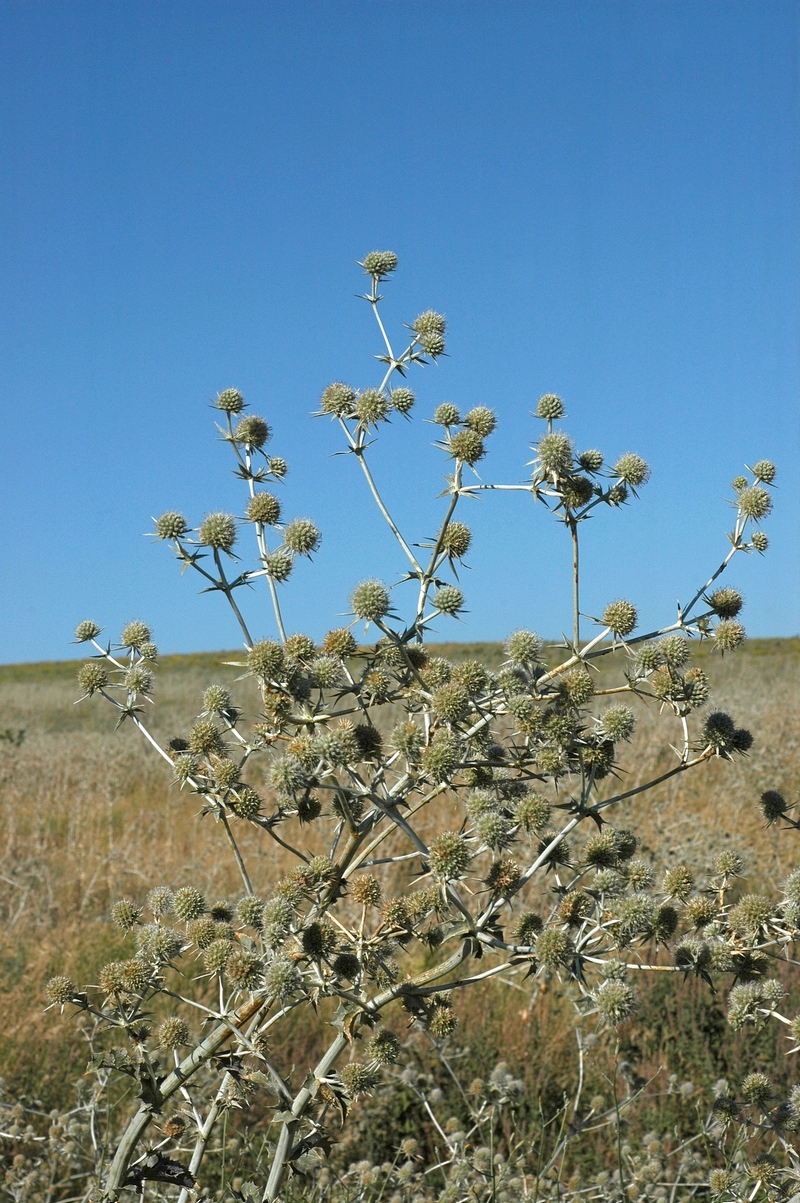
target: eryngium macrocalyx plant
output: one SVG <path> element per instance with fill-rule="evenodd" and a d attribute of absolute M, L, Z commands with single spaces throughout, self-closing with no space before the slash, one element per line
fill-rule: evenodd
<path fill-rule="evenodd" d="M 407 608 L 402 589 L 366 575 L 353 583 L 350 624 L 330 630 L 320 645 L 304 634 L 287 634 L 280 595 L 298 556 L 312 557 L 322 537 L 313 519 L 286 516 L 277 491 L 288 465 L 267 451 L 272 431 L 232 387 L 217 395 L 220 428 L 246 491 L 241 514 L 209 513 L 196 529 L 177 511 L 157 518 L 154 534 L 230 604 L 244 643 L 239 670 L 258 687 L 259 713 L 248 715 L 228 688 L 210 683 L 192 727 L 163 747 L 148 729 L 145 712 L 153 700 L 157 652 L 146 622 L 129 622 L 116 647 L 102 645 L 97 624 L 82 621 L 75 636 L 97 653 L 78 673 L 84 697 L 99 695 L 170 764 L 176 786 L 214 817 L 241 876 L 241 897 L 230 904 L 210 902 L 198 888 L 154 886 L 145 900 L 119 899 L 111 918 L 130 938 L 129 955 L 102 968 L 97 985 L 82 990 L 62 976 L 47 985 L 50 1004 L 91 1013 L 117 1045 L 103 1065 L 134 1080 L 139 1101 L 119 1141 L 103 1185 L 106 1203 L 153 1180 L 188 1201 L 201 1178 L 204 1152 L 224 1110 L 255 1091 L 272 1092 L 276 1121 L 269 1173 L 259 1188 L 263 1200 L 274 1200 L 299 1153 L 327 1146 L 330 1123 L 398 1057 L 397 1012 L 441 1042 L 454 1031 L 456 992 L 499 975 L 558 975 L 572 986 L 578 1011 L 602 1025 L 620 1024 L 636 1006 L 635 974 L 668 951 L 674 971 L 760 983 L 767 950 L 795 936 L 800 914 L 753 894 L 732 905 L 728 893 L 740 866 L 732 856 L 718 865 L 713 893 L 699 893 L 689 870 L 679 865 L 656 883 L 631 831 L 612 826 L 614 808 L 669 778 L 748 752 L 752 737 L 728 715 L 710 709 L 706 675 L 690 664 L 691 640 L 707 640 L 729 653 L 744 640 L 738 591 L 715 583 L 736 554 L 767 549 L 760 524 L 770 510 L 774 466 L 763 460 L 734 482 L 734 524 L 725 560 L 666 626 L 640 635 L 633 602 L 611 597 L 601 616 L 590 618 L 580 610 L 579 536 L 585 519 L 602 508 L 617 510 L 648 483 L 648 464 L 629 451 L 608 462 L 598 450 L 575 451 L 560 397 L 545 393 L 535 407 L 541 427 L 525 484 L 483 483 L 475 472 L 497 423 L 491 408 L 440 404 L 432 416 L 449 473 L 443 518 L 428 544 L 405 537 L 387 509 L 369 467 L 369 446 L 396 416 L 409 417 L 416 402 L 406 376 L 445 353 L 446 319 L 430 309 L 417 316 L 397 351 L 381 318 L 379 286 L 397 267 L 394 253 L 373 251 L 362 262 L 381 339 L 382 380 L 360 391 L 340 381 L 323 389 L 318 413 L 332 420 L 397 542 L 415 598 Z M 464 497 L 517 490 L 546 505 L 569 532 L 573 553 L 572 635 L 555 658 L 531 630 L 510 634 L 501 671 L 429 655 L 425 638 L 432 623 L 458 615 L 465 603 L 456 572 L 472 541 L 461 512 Z M 655 703 L 668 721 L 675 762 L 652 781 L 624 787 L 625 749 L 639 702 Z M 270 1051 L 288 1014 L 311 1006 L 330 1033 L 323 1057 L 285 1080 L 270 1063 Z M 294 859 L 292 872 L 257 894 L 238 834 L 246 825 Z M 244 587 L 260 584 L 269 591 L 274 627 L 252 629 L 239 606 Z M 737 1022 L 776 1010 L 780 990 L 752 987 L 736 1003 Z M 605 656 L 623 661 L 625 685 L 604 691 L 595 668 Z M 252 541 L 256 563 L 245 569 L 237 557 L 245 540 Z M 786 804 L 775 794 L 770 819 L 788 821 Z"/>

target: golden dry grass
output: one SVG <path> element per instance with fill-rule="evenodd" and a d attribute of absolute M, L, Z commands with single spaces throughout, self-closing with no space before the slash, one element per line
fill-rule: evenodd
<path fill-rule="evenodd" d="M 0 1040 L 0 1072 L 26 1090 L 55 1099 L 82 1068 L 86 1057 L 73 1026 L 42 1010 L 42 983 L 54 972 L 66 972 L 79 981 L 91 981 L 99 965 L 112 956 L 119 940 L 105 921 L 111 903 L 123 894 L 141 897 L 152 884 L 195 884 L 218 897 L 237 891 L 237 874 L 210 819 L 197 818 L 197 803 L 170 785 L 170 772 L 128 724 L 114 734 L 111 710 L 98 699 L 76 707 L 75 664 L 0 666 L 0 730 L 25 732 L 21 743 L 0 738 L 0 983 L 4 1020 Z M 698 661 L 712 678 L 712 706 L 727 710 L 756 737 L 751 755 L 735 764 L 714 763 L 665 784 L 614 815 L 614 823 L 633 827 L 656 866 L 687 859 L 701 871 L 717 850 L 733 845 L 745 852 L 755 877 L 776 881 L 800 860 L 794 835 L 765 828 L 754 802 L 765 788 L 778 788 L 796 802 L 800 775 L 799 639 L 755 641 L 724 661 L 701 650 Z M 558 1030 L 558 1012 L 550 1003 L 534 1016 L 522 995 L 499 988 L 466 1003 L 465 1032 L 484 1032 L 489 1044 L 523 1057 L 540 1047 L 539 1084 L 547 1077 L 547 1051 L 570 1041 L 569 1024 Z M 213 680 L 232 684 L 238 671 L 221 663 L 234 654 L 164 658 L 159 669 L 158 706 L 150 708 L 153 731 L 166 737 L 185 732 L 199 707 L 202 689 Z M 654 709 L 642 712 L 634 741 L 626 757 L 625 788 L 670 765 L 667 742 L 678 738 L 677 726 L 662 725 Z M 285 870 L 285 854 L 261 832 L 238 826 L 257 889 L 265 892 Z M 498 664 L 501 649 L 492 645 L 452 645 L 437 650 L 457 658 L 476 654 L 489 666 Z M 236 701 L 254 706 L 248 682 L 235 686 Z M 546 1017 L 549 1040 L 532 1039 Z M 602 684 L 614 683 L 616 669 L 603 668 Z"/>

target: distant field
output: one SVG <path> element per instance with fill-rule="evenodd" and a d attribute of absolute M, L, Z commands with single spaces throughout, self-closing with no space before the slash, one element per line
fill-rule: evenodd
<path fill-rule="evenodd" d="M 190 881 L 219 896 L 237 888 L 229 864 L 219 857 L 212 821 L 196 819 L 197 803 L 171 786 L 169 770 L 127 725 L 115 733 L 113 714 L 100 698 L 76 706 L 75 662 L 0 666 L 0 989 L 4 1020 L 0 1037 L 0 1075 L 45 1098 L 56 1097 L 85 1062 L 85 1053 L 73 1026 L 42 1010 L 42 984 L 54 972 L 68 972 L 77 980 L 90 980 L 100 964 L 114 955 L 116 936 L 103 921 L 113 900 L 124 894 L 140 896 L 153 884 L 180 885 Z M 735 844 L 763 872 L 778 877 L 800 862 L 800 841 L 764 826 L 754 802 L 765 788 L 778 788 L 794 803 L 800 790 L 800 639 L 757 640 L 724 661 L 701 646 L 696 655 L 713 683 L 712 707 L 727 710 L 756 737 L 751 755 L 735 764 L 712 763 L 697 775 L 674 779 L 613 821 L 633 827 L 643 839 L 643 852 L 658 865 L 685 858 L 701 871 L 716 850 Z M 185 732 L 199 708 L 203 688 L 213 680 L 230 684 L 241 706 L 255 708 L 256 698 L 251 682 L 234 683 L 240 671 L 223 663 L 240 657 L 240 652 L 164 657 L 158 671 L 157 706 L 147 708 L 154 732 L 167 737 Z M 531 1058 L 531 1036 L 525 1037 L 528 1012 L 506 1008 L 506 995 L 486 993 L 474 1003 L 473 1021 L 500 1043 Z M 667 725 L 657 739 L 658 715 L 641 707 L 637 734 L 625 760 L 631 782 L 642 780 L 665 760 L 663 746 L 678 733 Z M 244 833 L 243 842 L 255 866 L 256 888 L 266 892 L 280 871 L 281 852 Z M 503 659 L 500 645 L 451 644 L 434 650 L 455 659 L 473 655 L 492 668 Z M 603 666 L 603 684 L 612 684 L 619 670 Z"/>

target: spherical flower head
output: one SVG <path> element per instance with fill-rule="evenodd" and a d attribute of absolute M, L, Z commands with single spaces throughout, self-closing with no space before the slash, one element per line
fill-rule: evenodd
<path fill-rule="evenodd" d="M 732 746 L 736 726 L 730 716 L 723 712 L 715 711 L 707 716 L 703 730 L 703 737 L 706 744 L 719 751 L 729 750 Z"/>
<path fill-rule="evenodd" d="M 203 958 L 204 967 L 210 973 L 220 973 L 224 970 L 225 966 L 233 951 L 232 941 L 224 937 L 216 939 L 205 948 Z"/>
<path fill-rule="evenodd" d="M 446 831 L 435 837 L 429 848 L 429 861 L 432 872 L 439 878 L 444 881 L 456 879 L 462 876 L 470 861 L 471 857 L 467 841 L 459 832 Z"/>
<path fill-rule="evenodd" d="M 558 395 L 548 393 L 541 396 L 538 401 L 536 407 L 535 416 L 548 421 L 560 420 L 565 414 L 565 409 L 563 401 Z"/>
<path fill-rule="evenodd" d="M 253 820 L 260 814 L 262 807 L 262 800 L 259 794 L 252 786 L 245 784 L 235 784 L 235 790 L 226 796 L 226 802 L 232 813 L 242 820 Z"/>
<path fill-rule="evenodd" d="M 417 316 L 413 324 L 413 330 L 418 334 L 434 333 L 444 336 L 446 329 L 446 320 L 444 316 L 432 310 L 428 310 Z"/>
<path fill-rule="evenodd" d="M 188 923 L 198 918 L 206 912 L 208 908 L 205 898 L 199 890 L 192 886 L 187 886 L 176 891 L 173 900 L 173 909 L 177 918 Z"/>
<path fill-rule="evenodd" d="M 464 419 L 464 425 L 482 438 L 487 438 L 493 433 L 497 424 L 497 419 L 493 410 L 484 406 L 479 406 L 469 410 Z"/>
<path fill-rule="evenodd" d="M 536 447 L 542 468 L 548 473 L 553 473 L 560 475 L 567 473 L 572 469 L 573 452 L 572 442 L 568 435 L 560 431 L 553 431 L 544 435 L 539 441 Z"/>
<path fill-rule="evenodd" d="M 475 824 L 475 834 L 482 844 L 491 849 L 501 849 L 507 847 L 510 842 L 512 827 L 511 822 L 501 814 L 496 812 L 488 812 L 478 818 Z"/>
<path fill-rule="evenodd" d="M 588 503 L 594 495 L 595 487 L 587 477 L 581 476 L 570 476 L 563 481 L 560 487 L 560 491 L 563 502 L 568 509 L 577 509 Z"/>
<path fill-rule="evenodd" d="M 128 898 L 124 898 L 114 904 L 111 911 L 112 923 L 123 931 L 129 931 L 141 923 L 143 914 L 142 908 Z"/>
<path fill-rule="evenodd" d="M 367 1050 L 373 1061 L 382 1066 L 387 1066 L 395 1064 L 399 1058 L 400 1052 L 400 1041 L 394 1033 L 385 1028 L 379 1030 L 367 1046 Z"/>
<path fill-rule="evenodd" d="M 156 663 L 158 656 L 158 649 L 156 643 L 149 641 L 142 644 L 139 649 L 139 655 L 146 661 L 150 663 Z"/>
<path fill-rule="evenodd" d="M 445 341 L 443 336 L 436 332 L 424 332 L 418 335 L 418 343 L 423 353 L 434 359 L 444 354 L 445 348 Z"/>
<path fill-rule="evenodd" d="M 611 630 L 614 635 L 624 637 L 628 635 L 635 629 L 638 619 L 637 609 L 629 601 L 620 599 L 610 603 L 606 607 L 602 616 L 602 623 Z"/>
<path fill-rule="evenodd" d="M 316 684 L 323 689 L 334 689 L 344 681 L 340 657 L 332 655 L 322 655 L 314 658 L 311 667 Z"/>
<path fill-rule="evenodd" d="M 715 874 L 721 877 L 727 878 L 740 876 L 744 869 L 744 860 L 740 854 L 732 850 L 728 850 L 718 855 L 714 863 L 714 870 Z"/>
<path fill-rule="evenodd" d="M 588 838 L 584 849 L 584 859 L 586 864 L 598 868 L 606 868 L 615 867 L 620 862 L 617 834 L 612 827 L 606 826 L 603 830 L 592 835 Z"/>
<path fill-rule="evenodd" d="M 662 662 L 672 668 L 677 669 L 681 667 L 687 662 L 690 652 L 688 641 L 678 632 L 667 636 L 658 643 L 658 648 Z"/>
<path fill-rule="evenodd" d="M 723 652 L 732 652 L 742 645 L 745 639 L 745 631 L 741 623 L 734 619 L 724 619 L 716 624 L 714 631 L 715 644 Z"/>
<path fill-rule="evenodd" d="M 517 821 L 528 834 L 540 835 L 548 826 L 551 814 L 551 806 L 547 799 L 535 792 L 531 792 L 520 798 L 515 807 L 515 816 Z"/>
<path fill-rule="evenodd" d="M 79 643 L 87 642 L 93 640 L 101 631 L 100 626 L 91 620 L 84 620 L 76 626 L 75 635 L 75 641 Z"/>
<path fill-rule="evenodd" d="M 280 956 L 273 959 L 269 964 L 264 975 L 264 986 L 268 993 L 278 1001 L 284 1001 L 299 989 L 301 982 L 300 975 L 294 963 L 286 958 Z"/>
<path fill-rule="evenodd" d="M 350 599 L 351 608 L 356 617 L 368 622 L 376 622 L 385 617 L 389 610 L 389 593 L 383 582 L 375 579 L 371 579 L 362 582 L 356 586 Z"/>
<path fill-rule="evenodd" d="M 431 1035 L 438 1039 L 444 1039 L 456 1029 L 458 1020 L 452 1007 L 452 1002 L 448 995 L 437 995 L 432 999 L 432 1009 L 429 1015 L 428 1026 Z"/>
<path fill-rule="evenodd" d="M 665 872 L 662 887 L 664 894 L 681 902 L 687 901 L 694 887 L 694 879 L 690 868 L 683 863 L 672 867 Z"/>
<path fill-rule="evenodd" d="M 277 479 L 281 479 L 285 477 L 288 471 L 288 466 L 286 461 L 281 457 L 270 457 L 267 461 L 267 469 L 270 474 Z"/>
<path fill-rule="evenodd" d="M 434 423 L 445 427 L 449 427 L 457 425 L 461 422 L 460 412 L 456 406 L 449 402 L 444 402 L 439 405 L 434 412 L 433 419 Z"/>
<path fill-rule="evenodd" d="M 273 640 L 262 640 L 257 643 L 247 652 L 247 665 L 250 672 L 257 677 L 264 679 L 274 679 L 280 677 L 285 668 L 285 656 L 282 646 Z"/>
<path fill-rule="evenodd" d="M 355 390 L 349 385 L 342 382 L 334 382 L 326 387 L 321 396 L 320 406 L 322 413 L 340 417 L 351 416 L 354 408 L 356 397 Z"/>
<path fill-rule="evenodd" d="M 769 790 L 762 793 L 759 804 L 763 814 L 768 824 L 772 824 L 779 819 L 784 816 L 788 809 L 788 805 L 782 794 L 774 790 Z"/>
<path fill-rule="evenodd" d="M 627 706 L 620 705 L 611 707 L 601 715 L 601 729 L 606 738 L 614 742 L 630 739 L 635 728 L 635 717 L 633 711 Z"/>
<path fill-rule="evenodd" d="M 758 522 L 767 516 L 772 508 L 772 500 L 767 491 L 756 484 L 743 489 L 738 493 L 737 502 L 740 513 L 746 518 L 754 522 Z"/>
<path fill-rule="evenodd" d="M 355 407 L 355 413 L 361 425 L 366 428 L 372 425 L 376 425 L 381 421 L 386 419 L 390 409 L 390 402 L 384 393 L 377 389 L 371 388 L 362 391 L 358 396 Z"/>
<path fill-rule="evenodd" d="M 232 415 L 239 414 L 245 406 L 243 395 L 236 389 L 232 388 L 228 388 L 219 393 L 215 402 L 216 407 L 224 413 Z"/>
<path fill-rule="evenodd" d="M 614 474 L 626 484 L 633 488 L 639 487 L 648 481 L 650 473 L 649 467 L 644 459 L 632 452 L 622 454 L 613 468 Z"/>
<path fill-rule="evenodd" d="M 230 712 L 232 708 L 232 700 L 229 691 L 221 685 L 214 684 L 207 687 L 203 694 L 203 709 L 205 713 L 210 714 L 224 715 Z"/>
<path fill-rule="evenodd" d="M 578 665 L 563 675 L 561 681 L 564 692 L 570 705 L 577 707 L 584 705 L 594 695 L 594 681 L 590 673 L 585 667 Z"/>
<path fill-rule="evenodd" d="M 437 590 L 433 598 L 433 606 L 441 612 L 450 616 L 456 616 L 464 607 L 464 596 L 460 589 L 451 585 L 446 585 Z"/>
<path fill-rule="evenodd" d="M 308 556 L 319 548 L 321 537 L 320 531 L 310 519 L 304 518 L 295 518 L 285 528 L 283 533 L 285 545 L 295 554 Z"/>
<path fill-rule="evenodd" d="M 57 1005 L 62 1007 L 72 999 L 76 992 L 75 986 L 69 977 L 62 975 L 57 975 L 49 979 L 46 985 L 46 995 L 49 1003 L 53 1005 Z"/>
<path fill-rule="evenodd" d="M 180 933 L 167 927 L 155 926 L 151 929 L 140 928 L 137 934 L 140 954 L 159 964 L 167 964 L 173 961 L 181 951 L 183 943 L 183 938 Z"/>
<path fill-rule="evenodd" d="M 537 913 L 528 911 L 522 914 L 514 927 L 513 934 L 516 941 L 520 944 L 528 946 L 534 943 L 536 938 L 543 931 L 543 920 Z"/>
<path fill-rule="evenodd" d="M 148 907 L 155 918 L 160 918 L 170 913 L 172 909 L 173 901 L 173 893 L 168 887 L 162 886 L 153 888 L 148 894 L 147 899 Z"/>
<path fill-rule="evenodd" d="M 138 651 L 142 644 L 151 641 L 151 630 L 147 624 L 139 620 L 135 620 L 128 623 L 123 629 L 120 639 L 120 646 L 131 650 Z"/>
<path fill-rule="evenodd" d="M 146 696 L 152 691 L 154 680 L 153 674 L 143 663 L 136 663 L 126 673 L 124 679 L 124 686 L 130 693 Z"/>
<path fill-rule="evenodd" d="M 407 415 L 411 410 L 415 403 L 415 396 L 412 390 L 403 386 L 390 390 L 390 406 L 397 412 L 403 415 Z"/>
<path fill-rule="evenodd" d="M 229 958 L 225 966 L 225 973 L 227 978 L 233 986 L 240 990 L 252 991 L 258 989 L 263 979 L 263 968 L 261 959 L 258 954 L 240 949 L 236 949 Z"/>
<path fill-rule="evenodd" d="M 380 905 L 382 897 L 382 890 L 379 881 L 370 873 L 359 877 L 352 883 L 351 894 L 354 900 L 360 905 L 365 906 L 376 907 Z"/>
<path fill-rule="evenodd" d="M 90 661 L 82 666 L 77 674 L 78 683 L 84 694 L 90 696 L 102 689 L 108 684 L 108 674 L 104 665 L 98 661 Z"/>
<path fill-rule="evenodd" d="M 763 1107 L 767 1105 L 773 1096 L 773 1090 L 768 1076 L 762 1072 L 754 1072 L 746 1075 L 741 1084 L 741 1095 L 749 1105 Z"/>
<path fill-rule="evenodd" d="M 736 589 L 729 587 L 721 587 L 708 596 L 707 601 L 720 619 L 731 619 L 736 617 L 744 605 L 742 596 Z"/>
<path fill-rule="evenodd" d="M 371 251 L 360 263 L 365 273 L 379 279 L 391 274 L 396 268 L 398 264 L 398 256 L 392 251 Z"/>
<path fill-rule="evenodd" d="M 451 435 L 449 442 L 449 452 L 452 458 L 462 461 L 470 466 L 480 461 L 485 454 L 485 447 L 482 439 L 476 431 L 468 429 L 462 429 Z"/>
<path fill-rule="evenodd" d="M 761 553 L 766 551 L 769 543 L 767 535 L 761 531 L 755 531 L 751 536 L 751 545 L 753 549 Z"/>
<path fill-rule="evenodd" d="M 225 752 L 221 734 L 218 729 L 210 718 L 201 718 L 194 723 L 189 733 L 189 750 L 197 755 L 210 754 L 221 755 Z"/>
<path fill-rule="evenodd" d="M 371 1091 L 377 1083 L 377 1078 L 375 1073 L 370 1067 L 354 1061 L 345 1066 L 341 1072 L 341 1079 L 348 1094 L 352 1099 Z"/>
<path fill-rule="evenodd" d="M 269 577 L 277 582 L 285 582 L 289 577 L 294 567 L 292 554 L 287 548 L 279 548 L 263 557 L 263 563 L 265 571 Z"/>
<path fill-rule="evenodd" d="M 353 981 L 358 977 L 361 971 L 361 965 L 357 956 L 350 952 L 344 952 L 337 955 L 334 960 L 332 967 L 336 975 L 347 979 Z"/>
<path fill-rule="evenodd" d="M 509 660 L 513 665 L 523 667 L 530 667 L 539 662 L 543 642 L 537 634 L 524 630 L 519 630 L 510 635 L 504 645 Z"/>
<path fill-rule="evenodd" d="M 713 1198 L 718 1198 L 721 1196 L 732 1192 L 736 1182 L 736 1175 L 731 1171 L 720 1168 L 711 1170 L 708 1180 L 709 1192 Z"/>
<path fill-rule="evenodd" d="M 588 449 L 578 455 L 578 464 L 583 471 L 591 473 L 597 473 L 602 468 L 604 460 L 603 454 L 599 450 L 593 449 Z"/>
<path fill-rule="evenodd" d="M 267 422 L 258 415 L 248 415 L 240 419 L 233 433 L 233 440 L 249 449 L 261 449 L 270 438 L 271 432 Z"/>
<path fill-rule="evenodd" d="M 471 543 L 471 532 L 465 524 L 460 522 L 449 522 L 442 539 L 442 548 L 451 558 L 460 559 L 466 554 Z"/>
<path fill-rule="evenodd" d="M 237 535 L 235 519 L 232 515 L 222 512 L 216 512 L 208 515 L 201 524 L 198 533 L 199 542 L 216 550 L 230 552 L 236 541 Z"/>
<path fill-rule="evenodd" d="M 187 1023 L 181 1018 L 177 1016 L 170 1016 L 162 1022 L 157 1031 L 157 1043 L 161 1048 L 174 1049 L 187 1044 L 189 1040 L 189 1031 Z"/>
<path fill-rule="evenodd" d="M 461 749 L 460 742 L 455 734 L 445 730 L 440 730 L 435 734 L 431 743 L 423 752 L 422 761 L 425 772 L 435 781 L 440 783 L 449 779 L 459 766 L 461 755 Z"/>
<path fill-rule="evenodd" d="M 604 982 L 594 994 L 594 1001 L 598 1011 L 603 1020 L 615 1026 L 627 1019 L 634 1012 L 636 1005 L 636 995 L 632 987 L 625 981 L 611 979 Z"/>
<path fill-rule="evenodd" d="M 773 916 L 774 910 L 772 902 L 767 896 L 758 894 L 747 894 L 742 897 L 729 913 L 728 919 L 731 929 L 741 935 L 755 940 L 769 924 Z"/>
<path fill-rule="evenodd" d="M 574 955 L 574 946 L 568 933 L 559 928 L 550 928 L 542 931 L 536 939 L 535 948 L 535 954 L 538 961 L 547 968 L 555 970 L 569 965 Z"/>
<path fill-rule="evenodd" d="M 265 904 L 261 899 L 252 895 L 246 895 L 237 902 L 236 912 L 237 918 L 240 924 L 245 927 L 251 927 L 257 930 L 261 929 L 263 924 Z"/>
<path fill-rule="evenodd" d="M 417 760 L 422 744 L 422 732 L 410 719 L 397 725 L 392 731 L 390 738 L 391 746 L 409 760 Z"/>
<path fill-rule="evenodd" d="M 249 501 L 247 509 L 247 516 L 250 521 L 268 525 L 274 525 L 280 520 L 281 512 L 281 506 L 279 500 L 273 495 L 267 492 L 261 492 L 255 494 Z"/>
<path fill-rule="evenodd" d="M 766 484 L 772 484 L 776 475 L 776 467 L 770 460 L 759 460 L 753 467 L 752 471 L 756 479 Z"/>
<path fill-rule="evenodd" d="M 471 697 L 477 697 L 485 691 L 489 683 L 489 678 L 485 669 L 478 661 L 469 659 L 461 662 L 453 669 L 452 680 L 457 684 L 463 686 Z"/>
<path fill-rule="evenodd" d="M 624 483 L 620 483 L 611 488 L 606 496 L 606 503 L 613 507 L 617 507 L 623 504 L 628 499 L 628 491 L 627 487 Z"/>

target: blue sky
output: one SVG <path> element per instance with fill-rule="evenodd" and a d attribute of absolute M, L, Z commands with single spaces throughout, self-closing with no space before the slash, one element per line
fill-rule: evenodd
<path fill-rule="evenodd" d="M 132 616 L 148 619 L 164 652 L 232 647 L 239 639 L 220 597 L 199 597 L 196 583 L 143 535 L 162 509 L 180 508 L 196 523 L 210 510 L 244 508 L 207 399 L 234 384 L 275 429 L 272 450 L 291 464 L 282 498 L 286 512 L 318 519 L 324 542 L 313 564 L 302 563 L 284 592 L 288 627 L 318 636 L 341 621 L 353 583 L 368 575 L 394 581 L 403 567 L 356 471 L 329 422 L 309 417 L 329 380 L 375 385 L 378 343 L 355 261 L 372 248 L 395 249 L 401 266 L 385 290 L 385 318 L 394 332 L 429 305 L 448 315 L 448 358 L 415 374 L 416 420 L 385 428 L 374 450 L 375 469 L 410 541 L 432 534 L 445 463 L 424 420 L 441 400 L 494 406 L 500 422 L 481 472 L 483 480 L 522 480 L 538 424 L 529 414 L 541 392 L 556 391 L 567 403 L 566 428 L 581 446 L 642 453 L 654 472 L 638 503 L 594 520 L 586 534 L 584 608 L 594 614 L 617 595 L 635 601 L 647 625 L 667 621 L 720 560 L 732 519 L 729 483 L 746 462 L 772 457 L 780 467 L 767 556 L 741 558 L 729 577 L 746 595 L 745 623 L 752 635 L 788 635 L 798 630 L 798 4 L 718 2 L 378 2 L 7 2 L 0 4 L 0 155 L 3 461 L 2 662 L 78 655 L 70 640 L 76 622 L 91 616 L 113 636 Z M 553 638 L 568 626 L 568 551 L 563 528 L 526 497 L 514 495 L 470 504 L 475 546 L 462 579 L 469 614 L 436 627 L 441 638 L 494 639 L 524 625 Z M 253 592 L 244 603 L 257 636 L 274 634 L 266 597 Z"/>

